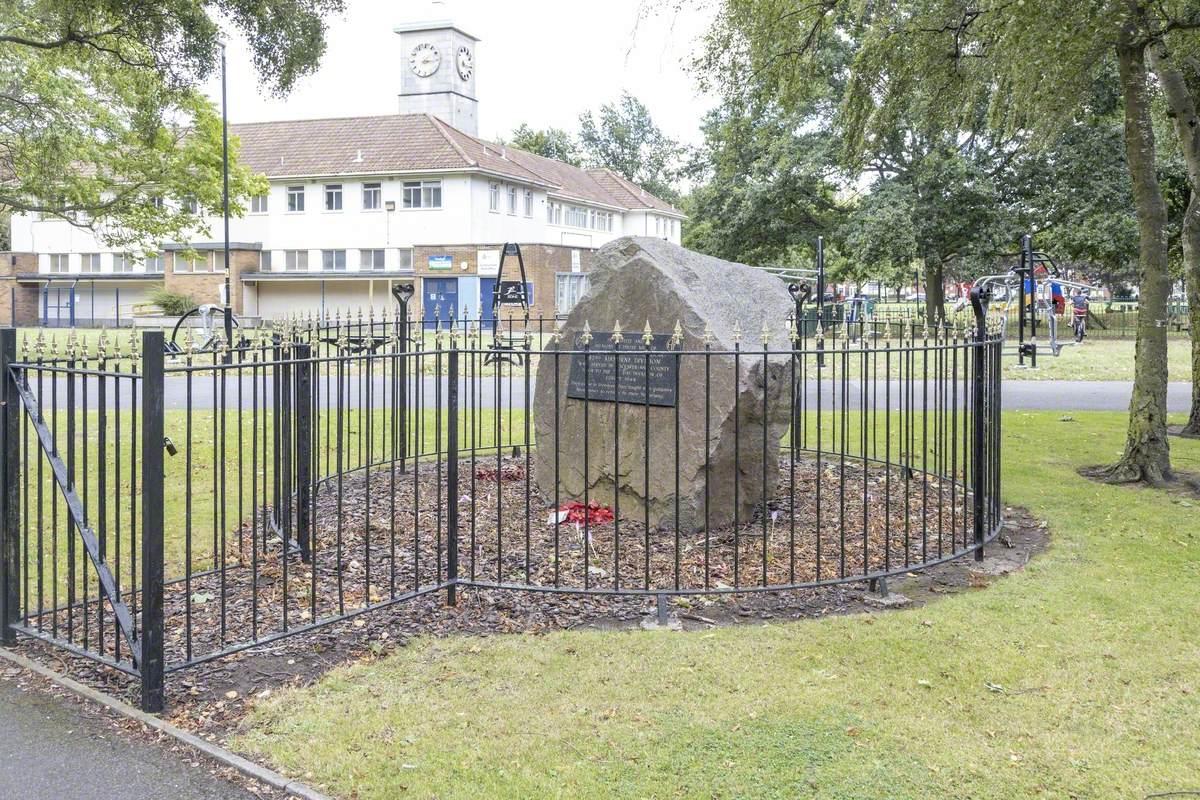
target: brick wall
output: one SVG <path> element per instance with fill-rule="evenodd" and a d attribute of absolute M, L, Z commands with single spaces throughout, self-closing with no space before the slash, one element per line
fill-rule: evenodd
<path fill-rule="evenodd" d="M 37 285 L 22 285 L 16 282 L 15 276 L 20 273 L 37 273 L 37 256 L 33 253 L 0 252 L 0 325 L 32 326 L 39 322 L 39 289 Z"/>
<path fill-rule="evenodd" d="M 202 304 L 217 304 L 220 298 L 220 286 L 224 283 L 225 277 L 223 272 L 209 273 L 175 272 L 175 263 L 179 253 L 172 253 L 165 266 L 164 287 L 167 291 L 189 295 Z M 239 315 L 243 313 L 243 297 L 241 278 L 243 273 L 258 270 L 260 252 L 256 250 L 230 250 L 230 276 L 233 312 Z M 209 252 L 202 252 L 203 256 L 211 258 Z"/>

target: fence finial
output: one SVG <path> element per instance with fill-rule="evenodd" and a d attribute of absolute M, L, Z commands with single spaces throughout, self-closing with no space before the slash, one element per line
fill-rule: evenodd
<path fill-rule="evenodd" d="M 732 332 L 732 338 L 735 345 L 740 343 L 743 333 L 740 325 L 740 321 L 735 320 Z"/>
<path fill-rule="evenodd" d="M 619 320 L 615 320 L 611 337 L 611 341 L 614 345 L 618 345 L 622 343 L 624 338 L 622 333 L 622 329 Z"/>
<path fill-rule="evenodd" d="M 677 318 L 669 343 L 669 347 L 672 349 L 677 349 L 682 346 L 683 338 L 683 330 L 680 322 Z"/>
<path fill-rule="evenodd" d="M 772 333 L 767 321 L 764 318 L 760 334 L 761 341 L 765 348 L 770 342 Z"/>
<path fill-rule="evenodd" d="M 648 319 L 647 319 L 643 330 L 642 339 L 642 343 L 648 348 L 653 342 L 653 332 Z"/>
<path fill-rule="evenodd" d="M 715 343 L 715 337 L 710 325 L 707 321 L 702 334 L 702 341 L 704 346 L 708 347 Z"/>
<path fill-rule="evenodd" d="M 585 320 L 582 333 L 579 338 L 579 343 L 585 346 L 590 344 L 593 338 L 589 322 Z"/>

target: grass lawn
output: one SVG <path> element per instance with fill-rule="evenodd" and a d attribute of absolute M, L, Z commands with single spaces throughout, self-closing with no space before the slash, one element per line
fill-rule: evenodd
<path fill-rule="evenodd" d="M 1126 430 L 1124 414 L 1079 413 L 1067 424 L 1054 413 L 1013 413 L 1006 416 L 1005 495 L 1050 523 L 1052 547 L 1024 570 L 986 589 L 897 613 L 690 633 L 596 632 L 419 640 L 390 657 L 336 670 L 310 688 L 287 691 L 262 702 L 233 744 L 341 797 L 748 797 L 892 798 L 1133 797 L 1200 788 L 1200 630 L 1195 587 L 1200 576 L 1200 504 L 1154 491 L 1096 485 L 1076 476 L 1076 467 L 1115 458 Z M 1172 442 L 1177 467 L 1200 472 L 1200 442 Z"/>
<path fill-rule="evenodd" d="M 1115 380 L 1132 381 L 1134 377 L 1134 364 L 1135 344 L 1133 340 L 1108 340 L 1088 339 L 1081 345 L 1064 347 L 1058 357 L 1051 356 L 1039 346 L 1038 365 L 1036 370 L 1018 368 L 1016 357 L 1005 357 L 1004 380 Z M 1168 340 L 1168 372 L 1170 381 L 1190 382 L 1191 378 L 1190 340 L 1173 338 Z"/>

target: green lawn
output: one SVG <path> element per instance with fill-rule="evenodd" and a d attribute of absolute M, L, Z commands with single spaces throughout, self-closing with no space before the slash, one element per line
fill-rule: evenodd
<path fill-rule="evenodd" d="M 1058 357 L 1051 356 L 1040 346 L 1037 369 L 1019 369 L 1016 357 L 1005 357 L 1004 380 L 1133 380 L 1135 345 L 1134 340 L 1098 340 L 1088 339 L 1081 345 L 1064 347 Z M 1168 374 L 1171 381 L 1189 382 L 1191 378 L 1190 342 L 1186 339 L 1168 339 Z"/>
<path fill-rule="evenodd" d="M 1005 495 L 1049 522 L 1052 548 L 1022 571 L 988 588 L 908 611 L 696 633 L 592 632 L 420 640 L 387 658 L 333 671 L 312 688 L 282 692 L 261 703 L 233 745 L 341 797 L 745 797 L 896 798 L 1135 797 L 1200 788 L 1200 625 L 1195 588 L 1200 577 L 1200 504 L 1154 491 L 1097 485 L 1076 476 L 1076 467 L 1113 459 L 1121 447 L 1126 422 L 1121 414 L 1075 414 L 1071 423 L 1052 413 L 1017 413 L 1006 417 Z M 1200 443 L 1175 441 L 1176 466 L 1200 472 Z"/>

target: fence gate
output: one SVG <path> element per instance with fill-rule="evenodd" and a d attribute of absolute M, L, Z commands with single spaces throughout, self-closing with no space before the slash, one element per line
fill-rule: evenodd
<path fill-rule="evenodd" d="M 0 377 L 3 387 L 3 594 L 3 641 L 11 644 L 17 631 L 97 660 L 141 679 L 143 707 L 157 711 L 162 705 L 162 460 L 162 332 L 144 333 L 142 339 L 147 358 L 133 358 L 133 348 L 88 352 L 75 346 L 40 348 L 33 359 L 17 360 L 15 329 L 0 330 Z"/>

